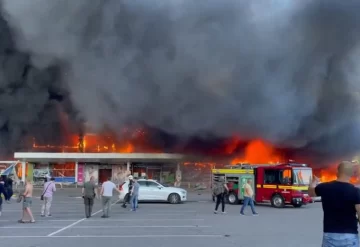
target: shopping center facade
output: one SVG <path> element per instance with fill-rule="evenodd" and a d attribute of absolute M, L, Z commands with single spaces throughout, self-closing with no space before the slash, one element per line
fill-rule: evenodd
<path fill-rule="evenodd" d="M 119 183 L 125 180 L 130 173 L 135 177 L 143 177 L 151 179 L 155 179 L 163 183 L 170 184 L 181 181 L 181 166 L 186 159 L 184 155 L 178 154 L 156 153 L 56 153 L 18 152 L 13 155 L 16 161 L 15 171 L 18 177 L 23 181 L 27 178 L 32 179 L 35 183 L 48 176 L 54 177 L 57 182 L 82 184 L 93 176 L 97 182 L 101 183 L 111 177 L 114 182 Z"/>

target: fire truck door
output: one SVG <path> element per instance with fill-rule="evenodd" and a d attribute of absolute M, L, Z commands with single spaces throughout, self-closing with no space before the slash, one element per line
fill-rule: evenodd
<path fill-rule="evenodd" d="M 243 200 L 244 199 L 245 189 L 246 188 L 244 188 L 248 180 L 249 179 L 253 180 L 251 185 L 255 193 L 254 180 L 254 176 L 252 175 L 244 175 L 240 177 L 239 194 L 238 198 L 239 200 Z"/>
<path fill-rule="evenodd" d="M 279 183 L 278 180 L 279 175 L 279 171 L 274 169 L 264 169 L 260 171 L 263 172 L 263 176 L 257 176 L 258 179 L 257 184 L 261 184 L 261 187 L 257 188 L 257 190 L 256 201 L 270 201 L 274 192 L 277 190 L 277 187 Z"/>

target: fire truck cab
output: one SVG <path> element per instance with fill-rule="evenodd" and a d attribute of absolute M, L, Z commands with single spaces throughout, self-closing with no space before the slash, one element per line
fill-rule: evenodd
<path fill-rule="evenodd" d="M 212 169 L 212 183 L 218 181 L 219 177 L 223 177 L 225 180 L 229 188 L 229 192 L 227 200 L 231 204 L 237 204 L 243 201 L 244 197 L 244 185 L 250 180 L 252 180 L 252 186 L 254 189 L 254 198 L 256 203 L 265 203 L 270 202 L 273 207 L 278 208 L 282 208 L 287 204 L 296 207 L 300 207 L 308 203 L 312 202 L 312 199 L 307 193 L 308 188 L 312 174 L 312 169 L 304 164 L 285 163 L 276 165 L 262 164 L 256 165 L 242 164 L 233 166 L 229 166 L 224 169 Z"/>

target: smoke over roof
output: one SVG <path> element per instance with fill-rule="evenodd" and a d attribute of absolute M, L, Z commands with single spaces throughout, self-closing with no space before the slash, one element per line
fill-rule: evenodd
<path fill-rule="evenodd" d="M 60 1 L 38 0 L 3 0 L 2 12 L 0 48 L 2 62 L 0 88 L 0 142 L 10 149 L 18 148 L 20 137 L 30 132 L 43 139 L 60 140 L 58 129 L 65 123 L 72 128 L 81 128 L 83 120 L 100 129 L 106 126 L 114 130 L 130 124 L 145 125 L 186 139 L 195 136 L 226 138 L 236 133 L 244 139 L 261 138 L 280 146 L 292 147 L 301 153 L 305 150 L 313 152 L 319 157 L 337 158 L 351 154 L 360 149 L 359 138 L 359 83 L 360 65 L 359 60 L 360 20 L 357 11 L 360 7 L 360 2 L 353 0 L 342 1 L 334 0 L 263 0 L 253 1 L 231 0 L 168 0 L 92 0 Z"/>

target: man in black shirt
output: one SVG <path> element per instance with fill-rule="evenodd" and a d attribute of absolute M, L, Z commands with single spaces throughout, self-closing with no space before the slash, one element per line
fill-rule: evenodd
<path fill-rule="evenodd" d="M 5 199 L 7 203 L 10 203 L 11 198 L 13 195 L 13 181 L 11 177 L 9 176 L 8 176 L 5 181 L 4 188 L 5 186 L 5 195 L 6 195 Z"/>
<path fill-rule="evenodd" d="M 132 191 L 133 185 L 133 176 L 131 175 L 127 178 L 129 178 L 128 191 L 129 192 L 125 195 L 124 200 L 122 207 L 125 208 L 126 208 L 126 203 L 130 203 L 130 192 Z"/>
<path fill-rule="evenodd" d="M 315 177 L 313 178 L 309 187 L 309 195 L 312 197 L 321 196 L 322 204 L 324 214 L 323 223 L 323 240 L 322 247 L 342 247 L 359 246 L 358 227 L 358 219 L 357 217 L 360 213 L 360 190 L 350 183 L 350 179 L 354 173 L 354 165 L 350 162 L 344 161 L 339 164 L 338 169 L 337 180 L 319 184 L 319 179 Z"/>

